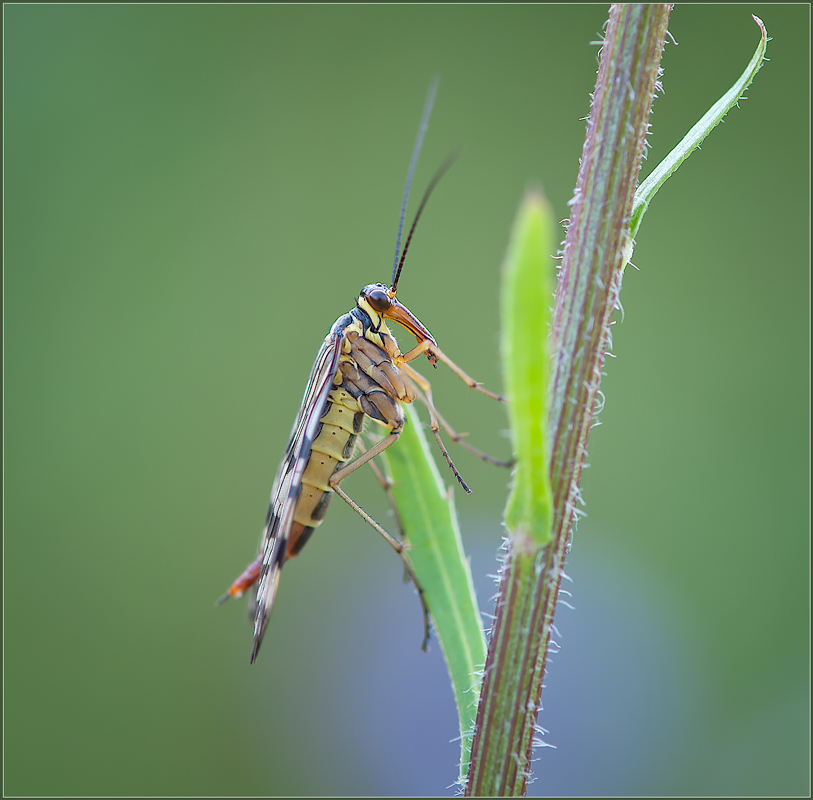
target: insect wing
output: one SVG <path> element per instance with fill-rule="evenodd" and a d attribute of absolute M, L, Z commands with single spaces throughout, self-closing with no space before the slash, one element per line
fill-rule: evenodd
<path fill-rule="evenodd" d="M 324 342 L 314 363 L 299 413 L 293 427 L 286 452 L 275 479 L 260 548 L 263 558 L 256 598 L 254 639 L 251 662 L 255 660 L 265 631 L 278 588 L 281 569 L 286 557 L 288 538 L 301 488 L 301 481 L 310 456 L 311 450 L 339 362 L 343 337 L 338 333 L 331 332 Z"/>

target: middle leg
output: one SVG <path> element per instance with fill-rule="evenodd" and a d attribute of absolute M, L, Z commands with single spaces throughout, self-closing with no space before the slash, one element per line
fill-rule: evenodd
<path fill-rule="evenodd" d="M 382 535 L 398 554 L 402 561 L 405 569 L 416 589 L 422 607 L 424 622 L 424 636 L 421 649 L 426 652 L 430 635 L 430 615 L 423 588 L 406 553 L 407 546 L 393 537 L 344 491 L 339 484 L 348 475 L 365 464 L 395 442 L 400 436 L 402 429 L 402 424 L 392 430 L 390 434 L 339 470 L 333 473 L 328 481 L 332 490 L 339 496 L 369 524 Z"/>
<path fill-rule="evenodd" d="M 465 434 L 459 434 L 447 421 L 435 407 L 430 382 L 408 364 L 404 364 L 399 368 L 405 371 L 415 386 L 412 387 L 418 400 L 429 410 L 432 429 L 436 436 L 438 428 L 445 430 L 456 444 L 458 444 L 482 460 L 497 466 L 509 468 L 514 465 L 514 460 L 504 461 L 492 457 L 465 441 Z"/>

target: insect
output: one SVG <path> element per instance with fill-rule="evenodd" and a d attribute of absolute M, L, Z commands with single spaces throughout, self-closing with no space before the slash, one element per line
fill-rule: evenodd
<path fill-rule="evenodd" d="M 400 239 L 411 180 L 438 84 L 434 80 L 428 93 L 406 183 L 397 236 L 395 260 L 391 287 L 377 282 L 363 287 L 353 308 L 336 321 L 322 344 L 313 366 L 302 403 L 273 486 L 258 555 L 217 603 L 240 596 L 257 583 L 254 605 L 254 633 L 251 663 L 256 660 L 279 586 L 282 567 L 287 560 L 297 555 L 321 522 L 333 495 L 337 494 L 385 538 L 401 558 L 419 596 L 424 616 L 424 637 L 422 649 L 426 650 L 430 628 L 430 615 L 424 593 L 401 541 L 391 536 L 342 489 L 340 481 L 369 462 L 386 486 L 386 480 L 371 460 L 398 440 L 406 421 L 401 404 L 421 400 L 429 409 L 433 432 L 450 467 L 466 492 L 470 491 L 456 469 L 440 437 L 440 426 L 456 441 L 485 460 L 503 464 L 465 443 L 438 413 L 433 404 L 430 385 L 409 363 L 424 354 L 434 367 L 441 360 L 470 387 L 498 400 L 504 399 L 482 387 L 458 367 L 438 347 L 430 332 L 396 297 L 397 285 L 414 230 L 432 190 L 455 158 L 450 156 L 428 184 L 399 258 Z M 373 419 L 389 431 L 387 435 L 355 457 L 365 418 Z M 386 322 L 397 322 L 416 337 L 416 346 L 402 354 Z"/>

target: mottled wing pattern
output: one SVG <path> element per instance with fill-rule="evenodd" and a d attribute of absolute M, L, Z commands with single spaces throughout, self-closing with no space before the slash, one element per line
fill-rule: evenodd
<path fill-rule="evenodd" d="M 282 565 L 286 558 L 288 536 L 292 525 L 296 505 L 301 489 L 301 480 L 309 459 L 312 443 L 317 434 L 319 425 L 339 362 L 343 337 L 341 332 L 331 331 L 320 349 L 310 375 L 303 402 L 293 428 L 286 452 L 275 479 L 261 544 L 263 558 L 256 598 L 254 637 L 251 662 L 255 661 L 268 621 L 278 588 Z"/>

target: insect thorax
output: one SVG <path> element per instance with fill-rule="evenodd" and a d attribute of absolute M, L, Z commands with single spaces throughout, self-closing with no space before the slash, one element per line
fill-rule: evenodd
<path fill-rule="evenodd" d="M 302 487 L 295 511 L 297 545 L 300 532 L 304 536 L 302 544 L 323 518 L 333 492 L 329 482 L 332 474 L 353 458 L 358 435 L 362 432 L 365 417 L 369 417 L 395 430 L 403 427 L 405 417 L 400 403 L 413 401 L 414 394 L 393 362 L 400 354 L 397 343 L 381 316 L 358 306 L 337 320 L 329 336 L 339 336 L 341 351 L 337 368 L 302 480 Z M 300 547 L 296 547 L 289 555 L 294 555 Z"/>

